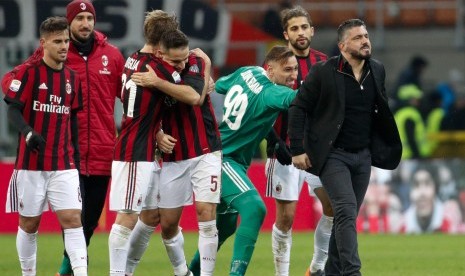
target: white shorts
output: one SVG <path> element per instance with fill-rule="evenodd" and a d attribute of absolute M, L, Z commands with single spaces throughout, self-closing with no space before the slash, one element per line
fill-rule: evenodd
<path fill-rule="evenodd" d="M 283 165 L 278 162 L 277 159 L 272 159 L 268 158 L 265 167 L 265 173 L 267 177 L 266 192 L 266 197 L 272 197 L 276 199 L 292 201 L 297 201 L 304 182 L 308 184 L 309 194 L 313 196 L 315 195 L 313 191 L 318 188 L 322 187 L 322 183 L 318 177 L 303 170 L 299 170 L 292 165 Z"/>
<path fill-rule="evenodd" d="M 222 155 L 222 151 L 217 151 L 212 153 L 208 153 L 195 158 L 174 162 L 163 162 L 160 178 L 160 186 L 159 191 L 160 197 L 159 208 L 176 208 L 184 206 L 193 204 L 192 193 L 193 191 L 197 202 L 219 203 L 220 199 L 221 185 L 221 177 Z"/>
<path fill-rule="evenodd" d="M 158 204 L 158 186 L 157 181 L 160 168 L 157 162 L 150 162 L 138 161 L 136 162 L 112 161 L 112 177 L 110 193 L 110 210 L 114 211 L 129 212 L 139 212 L 143 209 L 156 209 Z"/>
<path fill-rule="evenodd" d="M 41 215 L 44 211 L 48 210 L 48 203 L 54 211 L 72 209 L 82 209 L 82 200 L 80 190 L 78 170 L 74 169 L 69 170 L 49 171 L 14 170 L 9 185 L 7 194 L 6 213 L 19 212 L 20 215 L 27 217 L 33 217 Z"/>

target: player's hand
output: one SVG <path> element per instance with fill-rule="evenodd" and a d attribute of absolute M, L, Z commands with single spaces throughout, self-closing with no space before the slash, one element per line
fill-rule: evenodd
<path fill-rule="evenodd" d="M 134 83 L 139 86 L 150 88 L 156 88 L 158 84 L 163 80 L 159 78 L 154 70 L 150 65 L 146 65 L 146 67 L 148 71 L 146 72 L 137 72 L 131 75 L 131 78 Z"/>
<path fill-rule="evenodd" d="M 306 153 L 303 153 L 303 154 L 295 156 L 292 157 L 292 163 L 297 169 L 306 170 L 311 167 L 312 167 L 312 165 L 309 158 Z"/>
<path fill-rule="evenodd" d="M 211 65 L 211 61 L 207 54 L 204 52 L 199 48 L 194 48 L 196 49 L 192 49 L 190 52 L 195 54 L 198 57 L 202 58 L 204 60 L 205 64 Z"/>
<path fill-rule="evenodd" d="M 159 131 L 156 135 L 157 144 L 159 149 L 164 153 L 169 154 L 171 154 L 176 142 L 177 142 L 177 139 L 167 134 L 165 134 L 161 131 Z"/>
<path fill-rule="evenodd" d="M 46 141 L 45 140 L 40 134 L 33 130 L 32 130 L 28 133 L 27 133 L 25 137 L 27 148 L 31 151 L 38 153 L 39 151 L 43 151 L 45 148 Z"/>
<path fill-rule="evenodd" d="M 279 163 L 280 163 L 283 165 L 291 165 L 292 163 L 292 156 L 289 148 L 284 141 L 280 139 L 275 145 L 274 149 L 274 153 Z"/>
<path fill-rule="evenodd" d="M 212 93 L 215 89 L 215 82 L 211 76 L 209 81 L 207 93 L 208 94 Z"/>

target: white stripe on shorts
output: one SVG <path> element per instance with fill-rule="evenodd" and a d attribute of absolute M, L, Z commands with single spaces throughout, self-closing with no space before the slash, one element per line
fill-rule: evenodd
<path fill-rule="evenodd" d="M 244 192 L 250 190 L 250 189 L 240 176 L 236 173 L 229 163 L 230 162 L 226 162 L 224 163 L 223 164 L 223 169 L 228 176 L 230 177 L 233 182 L 238 188 L 241 192 Z"/>

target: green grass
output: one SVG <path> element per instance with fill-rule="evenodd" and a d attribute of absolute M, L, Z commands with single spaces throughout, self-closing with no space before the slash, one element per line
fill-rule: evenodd
<path fill-rule="evenodd" d="M 465 275 L 465 236 L 455 235 L 438 235 L 359 235 L 359 251 L 362 261 L 363 267 L 362 271 L 363 275 L 389 276 L 394 275 L 418 276 L 439 275 Z M 38 275 L 54 275 L 60 263 L 63 245 L 60 235 L 40 234 L 38 248 Z M 153 236 L 149 248 L 136 272 L 138 276 L 149 275 L 174 275 L 158 233 Z M 303 275 L 313 252 L 313 233 L 305 232 L 301 233 L 294 233 L 290 275 Z M 261 233 L 247 275 L 269 276 L 274 274 L 274 268 L 272 258 L 270 240 L 270 233 Z M 95 234 L 89 252 L 91 261 L 89 271 L 90 276 L 108 275 L 108 234 Z M 20 269 L 15 246 L 15 235 L 0 235 L 0 275 L 20 275 Z M 232 239 L 229 239 L 219 253 L 215 275 L 221 276 L 228 275 L 229 262 L 232 252 Z M 197 239 L 196 233 L 184 233 L 186 256 L 188 261 L 196 249 Z"/>

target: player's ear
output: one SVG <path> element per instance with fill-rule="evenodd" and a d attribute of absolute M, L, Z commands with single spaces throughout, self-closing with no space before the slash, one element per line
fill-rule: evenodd
<path fill-rule="evenodd" d="M 274 72 L 273 73 L 273 69 L 274 69 L 272 64 L 271 63 L 267 63 L 266 65 L 266 69 L 268 77 L 272 78 L 270 77 L 272 77 Z"/>
<path fill-rule="evenodd" d="M 289 37 L 287 31 L 283 31 L 283 35 L 286 41 L 290 40 L 289 39 Z"/>

